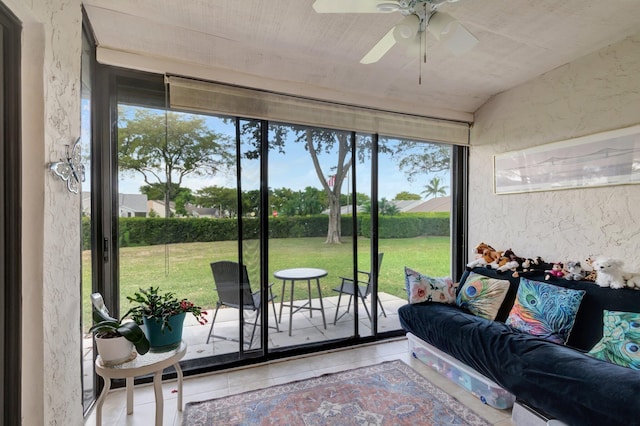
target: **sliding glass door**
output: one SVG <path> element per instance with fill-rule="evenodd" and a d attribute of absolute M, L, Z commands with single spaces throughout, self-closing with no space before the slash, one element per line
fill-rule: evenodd
<path fill-rule="evenodd" d="M 94 257 L 106 259 L 104 273 L 96 279 L 107 295 L 118 294 L 112 302 L 114 312 L 123 315 L 131 305 L 128 298 L 141 289 L 155 287 L 191 301 L 208 312 L 205 326 L 188 317 L 183 334 L 189 350 L 183 362 L 186 371 L 207 369 L 308 351 L 401 334 L 396 310 L 405 303 L 404 266 L 430 274 L 448 275 L 451 267 L 450 191 L 454 190 L 451 178 L 452 146 L 351 130 L 296 124 L 248 116 L 223 114 L 207 108 L 177 109 L 171 102 L 171 91 L 159 76 L 103 68 L 110 91 L 108 112 L 114 130 L 110 135 L 109 155 L 101 155 L 98 162 L 107 182 L 101 195 L 104 238 Z"/>
<path fill-rule="evenodd" d="M 275 284 L 279 300 L 278 320 L 282 331 L 278 334 L 272 334 L 270 348 L 275 351 L 285 347 L 314 344 L 354 336 L 354 329 L 346 323 L 334 324 L 338 293 L 334 290 L 339 287 L 343 277 L 351 277 L 354 269 L 353 234 L 351 214 L 343 209 L 349 188 L 353 153 L 352 132 L 276 123 L 272 123 L 269 129 L 268 174 L 270 216 L 268 221 L 269 273 Z M 345 299 L 343 309 L 349 306 Z"/>
<path fill-rule="evenodd" d="M 261 355 L 260 300 L 253 297 L 261 291 L 260 197 L 260 122 L 217 116 L 182 112 L 141 104 L 136 105 L 129 96 L 126 102 L 118 103 L 118 195 L 117 199 L 118 227 L 119 290 L 121 311 L 125 312 L 132 306 L 129 298 L 138 291 L 156 287 L 163 293 L 171 292 L 181 299 L 185 298 L 207 311 L 207 324 L 201 324 L 192 317 L 187 317 L 183 334 L 188 350 L 185 360 L 215 357 L 228 361 L 240 357 Z M 238 128 L 250 128 L 257 131 L 240 134 Z"/>

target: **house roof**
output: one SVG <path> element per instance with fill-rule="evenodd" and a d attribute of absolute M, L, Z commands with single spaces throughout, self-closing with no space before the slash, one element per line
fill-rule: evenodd
<path fill-rule="evenodd" d="M 119 193 L 119 203 L 120 209 L 124 209 L 129 210 L 135 212 L 147 212 L 147 196 L 143 194 L 125 194 Z"/>
<path fill-rule="evenodd" d="M 401 209 L 402 212 L 416 213 L 417 212 L 451 212 L 451 196 L 446 196 L 442 197 L 433 198 L 426 200 L 420 200 L 411 205 L 407 205 L 404 209 Z"/>
<path fill-rule="evenodd" d="M 403 213 L 430 212 L 449 212 L 451 209 L 451 200 L 449 196 L 444 197 L 439 197 L 426 200 L 393 200 L 394 205 Z"/>
<path fill-rule="evenodd" d="M 425 31 L 426 62 L 416 55 L 407 56 L 404 48 L 396 45 L 378 63 L 363 65 L 358 61 L 404 16 L 400 13 L 316 13 L 313 8 L 314 0 L 171 1 L 143 0 L 83 0 L 84 5 L 96 37 L 98 60 L 102 63 L 130 67 L 152 72 L 182 75 L 271 91 L 426 116 L 473 121 L 473 113 L 493 96 L 605 47 L 637 34 L 640 30 L 640 8 L 636 0 L 459 0 L 430 0 L 441 4 L 437 10 L 452 15 L 480 40 L 470 52 L 456 56 L 430 33 Z"/>

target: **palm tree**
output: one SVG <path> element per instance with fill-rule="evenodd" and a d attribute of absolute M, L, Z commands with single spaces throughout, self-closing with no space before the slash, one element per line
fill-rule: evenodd
<path fill-rule="evenodd" d="M 425 198 L 441 196 L 445 196 L 447 193 L 446 189 L 449 187 L 445 186 L 440 186 L 441 182 L 440 177 L 433 177 L 430 181 L 428 185 L 425 186 L 425 190 L 421 194 L 425 195 Z"/>

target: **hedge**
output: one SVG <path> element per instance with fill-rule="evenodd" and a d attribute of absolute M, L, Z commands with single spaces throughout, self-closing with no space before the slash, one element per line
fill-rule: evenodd
<path fill-rule="evenodd" d="M 404 214 L 389 216 L 380 216 L 378 220 L 378 238 L 386 239 L 389 238 L 409 238 L 423 236 L 450 236 L 450 219 L 448 213 L 406 213 Z M 361 235 L 370 238 L 371 222 L 370 216 L 364 216 L 361 221 Z"/>
<path fill-rule="evenodd" d="M 236 218 L 224 219 L 202 218 L 148 218 L 133 217 L 129 218 L 119 218 L 120 235 L 119 242 L 120 247 L 128 247 L 174 243 L 225 241 L 237 239 L 237 222 Z M 379 221 L 379 238 L 407 238 L 421 236 L 449 236 L 449 213 L 407 213 L 393 216 L 380 216 Z M 327 233 L 328 221 L 327 214 L 302 217 L 269 217 L 268 222 L 270 238 L 324 237 Z M 259 235 L 259 219 L 247 218 L 242 222 L 244 239 L 256 239 Z M 358 235 L 370 238 L 371 219 L 369 215 L 358 215 L 357 222 Z M 83 249 L 90 249 L 90 218 L 83 216 Z M 350 215 L 341 216 L 341 230 L 343 236 L 351 236 L 353 232 L 352 219 Z"/>

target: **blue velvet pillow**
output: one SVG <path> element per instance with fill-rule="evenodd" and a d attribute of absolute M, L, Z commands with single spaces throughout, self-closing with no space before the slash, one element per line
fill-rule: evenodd
<path fill-rule="evenodd" d="M 472 272 L 467 276 L 458 293 L 456 300 L 456 304 L 462 308 L 466 309 L 473 314 L 480 317 L 494 321 L 509 289 L 510 284 L 509 281 L 489 277 Z"/>
<path fill-rule="evenodd" d="M 568 338 L 585 291 L 570 289 L 530 280 L 522 277 L 519 286 L 515 302 L 507 319 L 506 324 L 526 333 L 543 338 L 556 343 L 564 344 Z"/>
<path fill-rule="evenodd" d="M 587 353 L 593 357 L 637 370 L 640 370 L 640 313 L 613 311 L 609 311 L 605 310 L 603 317 L 603 338 Z"/>

